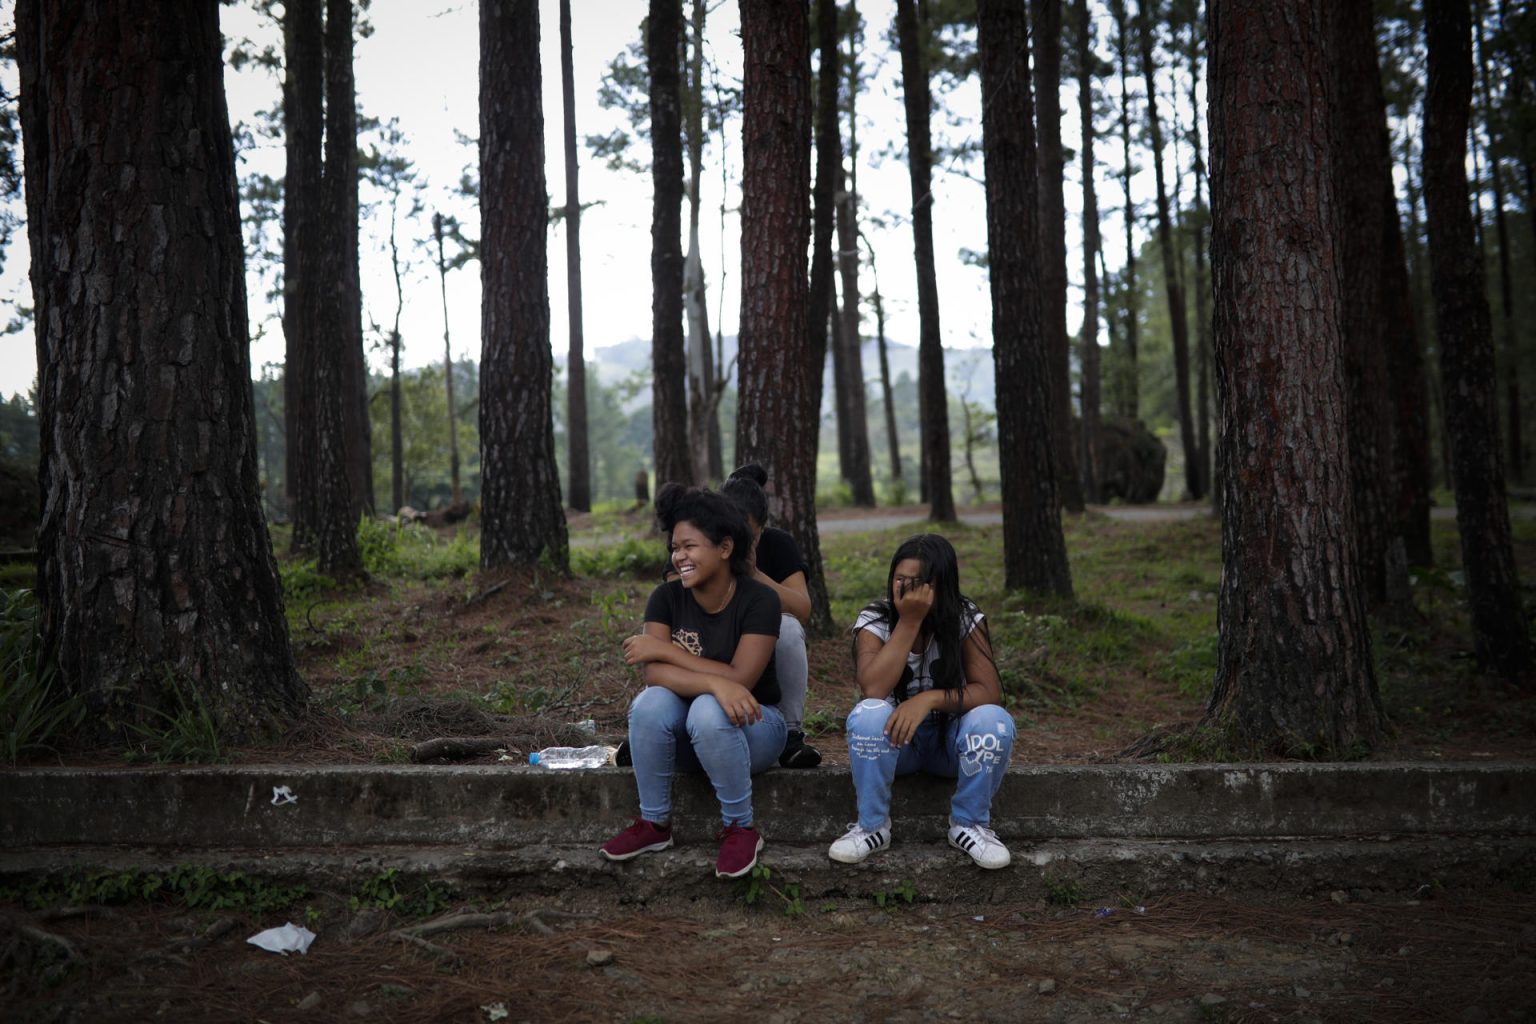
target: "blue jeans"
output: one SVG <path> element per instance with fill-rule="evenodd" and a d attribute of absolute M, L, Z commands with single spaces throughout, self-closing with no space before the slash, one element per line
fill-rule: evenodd
<path fill-rule="evenodd" d="M 764 705 L 760 721 L 744 727 L 733 725 L 713 695 L 685 698 L 661 686 L 651 686 L 642 691 L 633 702 L 629 714 L 629 742 L 643 819 L 659 824 L 671 821 L 671 780 L 677 771 L 706 773 L 715 788 L 724 824 L 752 825 L 751 776 L 774 765 L 785 744 L 786 726 L 778 707 Z"/>
<path fill-rule="evenodd" d="M 780 708 L 789 731 L 803 732 L 803 715 L 808 689 L 808 663 L 804 626 L 793 616 L 785 613 L 781 618 L 780 631 L 775 649 L 776 673 L 781 692 Z"/>
<path fill-rule="evenodd" d="M 959 780 L 951 804 L 951 821 L 958 825 L 989 825 L 991 802 L 1006 773 L 1017 728 L 1009 714 L 1000 705 L 981 705 L 957 717 L 930 715 L 918 728 L 911 742 L 901 748 L 892 747 L 882 731 L 895 708 L 885 700 L 864 699 L 850 712 L 846 724 L 851 773 L 856 790 L 860 827 L 873 832 L 888 823 L 894 777 L 922 772 Z"/>

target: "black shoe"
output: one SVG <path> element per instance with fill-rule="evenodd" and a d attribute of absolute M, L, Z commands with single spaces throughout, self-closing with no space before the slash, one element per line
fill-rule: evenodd
<path fill-rule="evenodd" d="M 804 742 L 804 733 L 797 731 L 792 731 L 787 734 L 785 746 L 779 757 L 779 763 L 783 768 L 798 769 L 812 768 L 820 765 L 821 757 L 819 751 Z"/>
<path fill-rule="evenodd" d="M 626 738 L 617 748 L 614 757 L 613 763 L 617 766 L 631 766 L 633 765 L 629 742 Z"/>

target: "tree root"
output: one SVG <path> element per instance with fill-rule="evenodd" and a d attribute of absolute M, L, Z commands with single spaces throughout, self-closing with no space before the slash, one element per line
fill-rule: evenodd
<path fill-rule="evenodd" d="M 413 763 L 427 763 L 440 760 L 462 760 L 509 746 L 507 739 L 495 737 L 438 737 L 416 744 L 411 751 L 410 758 Z"/>
<path fill-rule="evenodd" d="M 418 946 L 438 955 L 456 956 L 450 950 L 427 941 L 423 936 L 464 929 L 489 929 L 511 927 L 526 927 L 548 937 L 554 935 L 554 929 L 544 920 L 591 920 L 595 914 L 540 909 L 522 913 L 506 912 L 484 913 L 460 913 L 447 915 L 419 924 L 395 930 L 390 935 Z"/>

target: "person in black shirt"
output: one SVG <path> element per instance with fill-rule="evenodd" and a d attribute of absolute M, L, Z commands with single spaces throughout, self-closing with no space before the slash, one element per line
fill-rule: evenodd
<path fill-rule="evenodd" d="M 805 631 L 811 612 L 805 561 L 793 537 L 783 530 L 767 526 L 766 470 L 760 464 L 750 463 L 735 470 L 722 487 L 722 493 L 745 513 L 755 540 L 753 555 L 753 578 L 773 588 L 781 600 L 783 615 L 775 653 L 782 698 L 780 706 L 788 729 L 785 747 L 778 760 L 786 768 L 811 768 L 821 763 L 820 752 L 805 743 L 802 720 L 807 695 L 809 675 Z"/>
<path fill-rule="evenodd" d="M 643 632 L 624 640 L 625 663 L 640 666 L 646 685 L 630 708 L 628 745 L 640 798 L 640 817 L 600 849 L 609 860 L 624 860 L 671 846 L 671 783 L 674 770 L 704 770 L 713 784 L 723 812 L 716 876 L 738 877 L 752 870 L 764 842 L 753 821 L 751 776 L 773 766 L 786 737 L 773 654 L 782 614 L 775 590 L 751 577 L 752 538 L 745 518 L 733 504 L 717 493 L 668 483 L 656 495 L 657 522 L 667 536 L 671 566 L 678 576 L 658 586 L 647 603 Z"/>

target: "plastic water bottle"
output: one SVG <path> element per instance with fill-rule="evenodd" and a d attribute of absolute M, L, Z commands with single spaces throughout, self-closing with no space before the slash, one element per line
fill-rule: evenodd
<path fill-rule="evenodd" d="M 600 767 L 609 764 L 615 748 L 597 745 L 582 747 L 551 747 L 529 754 L 529 764 L 552 769 L 571 769 Z"/>

